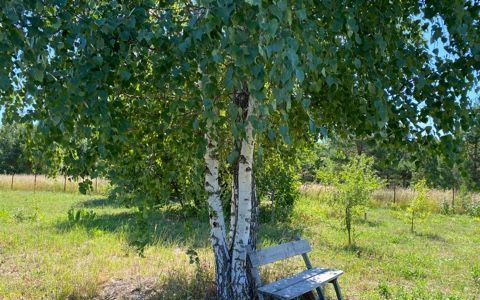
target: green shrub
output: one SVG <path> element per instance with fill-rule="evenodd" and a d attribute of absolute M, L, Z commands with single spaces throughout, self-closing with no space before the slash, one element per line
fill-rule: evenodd
<path fill-rule="evenodd" d="M 264 156 L 261 165 L 256 171 L 256 185 L 258 198 L 265 200 L 270 204 L 267 210 L 263 210 L 261 218 L 265 221 L 285 220 L 291 214 L 293 205 L 299 199 L 299 188 L 301 184 L 299 172 L 299 167 L 296 162 L 286 158 L 282 153 L 271 151 L 268 157 Z"/>
<path fill-rule="evenodd" d="M 39 208 L 35 207 L 31 210 L 28 210 L 24 208 L 19 208 L 13 213 L 13 217 L 15 221 L 19 223 L 27 221 L 37 221 L 39 216 L 38 213 L 38 209 Z"/>
<path fill-rule="evenodd" d="M 88 210 L 83 209 L 83 208 L 76 210 L 74 208 L 70 208 L 67 213 L 69 221 L 74 224 L 86 221 L 86 222 L 91 221 L 96 217 L 96 213 L 92 210 L 86 211 Z"/>
<path fill-rule="evenodd" d="M 441 206 L 440 210 L 441 214 L 448 215 L 451 213 L 450 206 L 450 205 L 447 201 L 443 201 L 441 205 Z"/>
<path fill-rule="evenodd" d="M 387 283 L 383 282 L 380 282 L 378 286 L 378 294 L 384 299 L 391 299 L 392 295 L 389 287 Z"/>
<path fill-rule="evenodd" d="M 472 202 L 466 205 L 465 206 L 465 210 L 467 214 L 473 217 L 480 217 L 480 202 Z"/>

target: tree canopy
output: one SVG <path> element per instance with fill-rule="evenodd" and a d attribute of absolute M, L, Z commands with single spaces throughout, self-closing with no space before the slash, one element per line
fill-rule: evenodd
<path fill-rule="evenodd" d="M 195 1 L 191 2 L 159 1 L 122 2 L 98 1 L 4 1 L 1 16 L 1 98 L 8 118 L 39 122 L 39 130 L 51 140 L 75 153 L 81 139 L 87 139 L 92 146 L 92 157 L 81 162 L 91 169 L 97 159 L 112 158 L 125 155 L 120 146 L 135 138 L 135 144 L 150 134 L 164 134 L 176 131 L 191 141 L 193 130 L 208 120 L 230 125 L 233 134 L 241 132 L 233 123 L 238 112 L 228 97 L 244 83 L 258 101 L 255 129 L 273 136 L 279 133 L 288 143 L 298 123 L 302 132 L 307 125 L 315 132 L 326 128 L 340 130 L 357 135 L 375 134 L 383 139 L 394 138 L 402 143 L 415 135 L 425 141 L 432 139 L 433 133 L 441 131 L 446 150 L 451 150 L 452 132 L 467 126 L 467 93 L 473 87 L 479 63 L 478 6 L 470 1 L 446 1 L 389 3 L 314 1 L 290 2 L 284 0 L 270 3 L 259 1 Z M 155 121 L 154 128 L 148 126 L 150 120 Z M 429 31 L 431 41 L 424 39 Z M 198 81 L 204 82 L 200 92 Z"/>

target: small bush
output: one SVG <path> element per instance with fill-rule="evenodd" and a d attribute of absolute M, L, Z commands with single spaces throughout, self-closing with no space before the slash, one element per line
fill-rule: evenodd
<path fill-rule="evenodd" d="M 264 159 L 263 166 L 256 171 L 257 197 L 270 204 L 268 207 L 264 207 L 260 217 L 262 222 L 271 221 L 283 221 L 289 218 L 294 204 L 299 198 L 300 177 L 296 166 L 284 161 L 280 155 L 276 153 L 272 153 L 269 157 Z"/>
<path fill-rule="evenodd" d="M 29 211 L 23 208 L 19 208 L 13 213 L 13 217 L 15 221 L 19 223 L 27 221 L 37 221 L 38 219 L 38 208 L 34 207 L 33 211 Z"/>
<path fill-rule="evenodd" d="M 465 210 L 467 214 L 473 217 L 480 217 L 480 202 L 472 202 L 470 203 L 465 205 Z"/>
<path fill-rule="evenodd" d="M 85 222 L 91 221 L 96 217 L 96 213 L 92 210 L 86 211 L 88 210 L 83 209 L 83 208 L 76 210 L 74 208 L 70 208 L 67 213 L 69 221 L 74 224 L 84 221 L 87 221 Z"/>
<path fill-rule="evenodd" d="M 384 299 L 391 299 L 392 295 L 388 285 L 387 283 L 381 282 L 378 286 L 378 292 L 380 296 Z"/>
<path fill-rule="evenodd" d="M 447 201 L 443 201 L 445 202 L 442 202 L 440 212 L 442 213 L 440 214 L 448 215 L 452 212 L 450 210 L 450 205 Z"/>

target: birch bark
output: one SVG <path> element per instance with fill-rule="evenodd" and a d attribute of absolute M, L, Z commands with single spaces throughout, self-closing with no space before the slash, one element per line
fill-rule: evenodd
<path fill-rule="evenodd" d="M 216 273 L 216 284 L 217 296 L 221 299 L 227 300 L 232 298 L 230 282 L 230 257 L 227 243 L 224 216 L 220 197 L 219 170 L 219 161 L 216 153 L 217 145 L 210 132 L 206 134 L 207 144 L 205 155 L 205 189 L 208 196 L 208 200 L 210 227 L 210 237 L 214 254 Z"/>
<path fill-rule="evenodd" d="M 253 112 L 255 103 L 254 98 L 250 96 L 248 106 L 246 120 L 245 137 L 242 141 L 239 159 L 238 180 L 238 202 L 235 231 L 235 238 L 233 242 L 231 276 L 233 299 L 249 299 L 249 287 L 247 275 L 246 260 L 246 251 L 250 238 L 250 230 L 252 211 L 252 182 L 254 142 L 253 131 L 253 127 L 249 119 Z"/>

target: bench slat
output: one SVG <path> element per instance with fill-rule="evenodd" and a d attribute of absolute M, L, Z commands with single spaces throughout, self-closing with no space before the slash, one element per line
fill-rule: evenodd
<path fill-rule="evenodd" d="M 303 254 L 312 250 L 307 240 L 299 240 L 298 241 L 294 241 L 275 246 L 264 248 L 260 250 L 256 251 L 249 252 L 249 256 L 252 267 L 256 267 L 271 263 L 280 260 L 294 256 Z"/>
<path fill-rule="evenodd" d="M 304 280 L 300 281 L 281 290 L 278 290 L 270 295 L 284 299 L 292 299 L 304 294 L 315 289 L 316 287 L 320 287 L 324 284 L 330 282 L 344 273 L 340 270 L 326 270 L 326 271 L 308 278 Z"/>
<path fill-rule="evenodd" d="M 300 273 L 268 284 L 258 289 L 260 292 L 271 294 L 304 280 L 327 271 L 328 269 L 321 268 L 316 268 L 306 270 Z"/>

